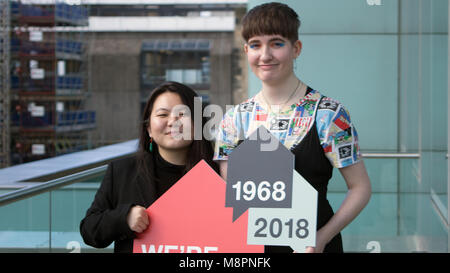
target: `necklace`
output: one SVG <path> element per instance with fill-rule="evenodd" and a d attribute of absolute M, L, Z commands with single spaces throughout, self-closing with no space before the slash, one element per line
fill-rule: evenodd
<path fill-rule="evenodd" d="M 294 95 L 295 93 L 296 95 L 297 90 L 300 85 L 301 81 L 299 80 L 298 79 L 298 83 L 296 87 L 287 100 L 282 104 L 281 103 L 281 107 L 278 107 L 278 111 L 277 115 L 279 115 L 281 110 L 284 108 L 287 103 L 291 100 Z M 269 109 L 270 112 L 274 114 L 274 112 L 272 110 L 271 106 L 268 102 L 268 101 L 265 96 L 262 90 L 261 93 L 264 101 L 267 105 Z"/>

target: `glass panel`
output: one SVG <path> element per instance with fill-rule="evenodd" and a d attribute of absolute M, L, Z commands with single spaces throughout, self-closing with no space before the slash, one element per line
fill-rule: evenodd
<path fill-rule="evenodd" d="M 181 69 L 167 69 L 166 72 L 166 80 L 169 81 L 183 82 L 183 70 Z"/>
<path fill-rule="evenodd" d="M 186 69 L 182 71 L 184 72 L 183 79 L 183 83 L 188 84 L 194 84 L 199 82 L 199 80 L 198 76 L 200 71 L 195 69 Z"/>
<path fill-rule="evenodd" d="M 4 206 L 0 206 L 0 252 L 49 252 L 51 243 L 49 234 L 50 226 L 50 215 L 49 210 L 50 193 L 45 193 L 40 195 L 12 203 Z"/>
<path fill-rule="evenodd" d="M 155 85 L 163 81 L 175 81 L 187 84 L 208 84 L 210 80 L 210 60 L 208 52 L 176 51 L 163 51 L 159 52 L 143 53 L 142 57 L 143 59 L 141 69 L 142 82 L 144 86 L 150 86 Z"/>
<path fill-rule="evenodd" d="M 52 228 L 51 232 L 52 246 L 52 252 L 76 253 L 83 252 L 113 252 L 113 244 L 104 249 L 95 249 L 85 244 L 80 234 L 79 230 L 80 222 L 84 217 L 94 198 L 96 192 L 101 182 L 83 182 L 70 185 L 59 189 L 52 192 Z"/>
<path fill-rule="evenodd" d="M 372 182 L 372 196 L 368 205 L 355 220 L 342 231 L 344 252 L 447 252 L 447 231 L 435 209 L 430 201 L 429 185 L 422 185 L 419 174 L 419 159 L 412 158 L 392 159 L 370 159 L 365 159 L 365 164 Z M 335 171 L 329 187 L 328 198 L 334 210 L 337 210 L 345 198 L 347 189 L 344 181 L 338 171 Z"/>
<path fill-rule="evenodd" d="M 93 200 L 96 192 L 106 172 L 102 170 L 87 176 L 80 182 L 48 192 L 45 192 L 29 198 L 6 205 L 0 206 L 0 252 L 112 252 L 113 245 L 105 249 L 94 249 L 84 244 L 79 231 L 79 224 Z M 0 191 L 1 194 L 6 194 L 14 189 L 7 188 Z"/>

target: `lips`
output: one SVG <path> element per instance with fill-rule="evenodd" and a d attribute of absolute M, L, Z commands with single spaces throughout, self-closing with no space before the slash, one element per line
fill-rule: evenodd
<path fill-rule="evenodd" d="M 277 64 L 261 64 L 263 65 L 258 65 L 259 68 L 263 70 L 270 70 L 279 65 Z"/>
<path fill-rule="evenodd" d="M 170 132 L 166 132 L 165 135 L 177 135 L 182 134 L 182 130 L 181 132 L 179 131 L 168 131 Z"/>
<path fill-rule="evenodd" d="M 175 131 L 170 131 L 165 133 L 165 135 L 170 136 L 175 138 L 179 138 L 178 137 L 183 135 L 183 130 L 179 130 Z"/>

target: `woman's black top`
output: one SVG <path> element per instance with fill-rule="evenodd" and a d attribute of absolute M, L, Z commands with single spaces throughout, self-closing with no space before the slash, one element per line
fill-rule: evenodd
<path fill-rule="evenodd" d="M 166 161 L 161 157 L 159 153 L 156 153 L 155 160 L 155 175 L 158 179 L 156 186 L 156 191 L 158 199 L 161 196 L 181 178 L 184 174 L 185 165 L 175 165 Z"/>
<path fill-rule="evenodd" d="M 330 162 L 327 158 L 321 145 L 316 126 L 316 117 L 314 117 L 314 124 L 302 141 L 291 150 L 295 157 L 295 170 L 313 186 L 318 192 L 318 200 L 317 231 L 328 222 L 334 214 L 333 210 L 327 199 L 327 189 L 328 183 L 332 176 L 333 168 Z M 328 243 L 324 249 L 324 252 L 343 252 L 343 250 L 341 234 L 339 233 Z M 286 246 L 265 246 L 265 252 L 283 252 L 292 253 L 293 249 Z M 312 89 L 308 86 L 307 95 Z"/>

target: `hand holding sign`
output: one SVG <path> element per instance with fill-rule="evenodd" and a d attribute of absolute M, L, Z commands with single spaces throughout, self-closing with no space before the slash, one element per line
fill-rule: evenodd
<path fill-rule="evenodd" d="M 140 233 L 147 229 L 149 225 L 149 218 L 146 212 L 146 208 L 136 205 L 131 208 L 129 213 L 127 217 L 127 223 L 131 230 L 135 232 Z"/>
<path fill-rule="evenodd" d="M 232 215 L 232 209 L 224 207 L 225 199 L 225 182 L 203 159 L 162 196 L 157 200 L 146 210 L 150 218 L 151 225 L 148 229 L 138 235 L 133 244 L 133 252 L 144 253 L 169 253 L 173 252 L 184 253 L 231 252 L 263 252 L 263 246 L 253 245 L 248 245 L 246 241 L 247 227 L 247 215 L 234 222 L 231 221 Z"/>

